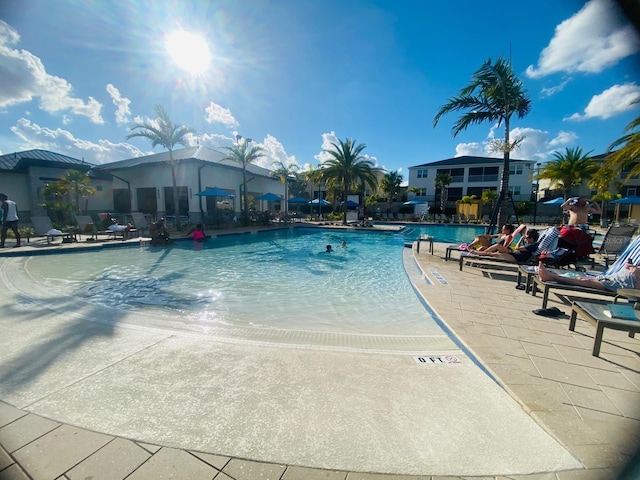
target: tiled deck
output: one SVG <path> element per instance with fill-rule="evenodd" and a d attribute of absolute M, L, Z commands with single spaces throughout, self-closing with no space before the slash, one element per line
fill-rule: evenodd
<path fill-rule="evenodd" d="M 542 300 L 514 289 L 515 273 L 507 270 L 466 268 L 460 273 L 457 261 L 444 262 L 445 245 L 436 243 L 433 257 L 423 248 L 416 259 L 429 280 L 415 285 L 439 316 L 476 358 L 522 406 L 527 413 L 576 457 L 585 468 L 572 470 L 503 477 L 499 471 L 487 478 L 529 480 L 593 480 L 622 478 L 622 470 L 637 451 L 640 439 L 640 339 L 631 339 L 624 332 L 606 331 L 600 358 L 591 356 L 594 328 L 579 319 L 575 333 L 568 330 L 569 315 L 553 319 L 532 314 Z M 293 480 L 335 479 L 348 480 L 436 479 L 440 480 L 470 477 L 404 476 L 314 469 L 265 463 L 201 452 L 180 450 L 161 445 L 153 445 L 76 428 L 0 403 L 0 479 L 159 479 L 168 478 L 234 480 L 272 479 Z M 568 294 L 561 298 L 552 293 L 549 304 L 569 313 Z M 637 461 L 634 471 L 623 478 L 640 478 Z"/>

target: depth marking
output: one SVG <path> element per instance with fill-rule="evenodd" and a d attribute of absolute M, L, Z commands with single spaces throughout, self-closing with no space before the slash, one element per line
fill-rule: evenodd
<path fill-rule="evenodd" d="M 431 365 L 442 364 L 451 364 L 462 363 L 458 357 L 451 355 L 445 356 L 418 356 L 413 358 L 417 364 Z"/>
<path fill-rule="evenodd" d="M 429 269 L 429 270 L 433 275 L 436 279 L 437 281 L 443 285 L 448 285 L 448 283 L 436 269 L 432 268 Z"/>

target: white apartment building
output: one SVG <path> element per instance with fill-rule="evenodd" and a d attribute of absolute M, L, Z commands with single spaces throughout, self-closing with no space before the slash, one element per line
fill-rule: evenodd
<path fill-rule="evenodd" d="M 448 201 L 453 202 L 465 196 L 475 195 L 479 200 L 484 190 L 499 190 L 503 167 L 503 158 L 461 156 L 409 167 L 409 177 L 408 182 L 409 188 L 414 187 L 420 188 L 420 192 L 414 195 L 410 193 L 408 197 L 426 201 L 431 204 L 439 201 L 439 192 L 435 187 L 435 179 L 437 175 L 445 173 L 450 175 L 453 181 L 448 187 Z M 532 199 L 532 187 L 536 166 L 536 160 L 528 160 L 510 159 L 510 168 L 509 188 L 514 202 Z"/>

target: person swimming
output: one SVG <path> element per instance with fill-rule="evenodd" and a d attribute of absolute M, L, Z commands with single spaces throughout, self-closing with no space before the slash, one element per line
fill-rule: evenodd
<path fill-rule="evenodd" d="M 326 249 L 325 253 L 332 253 L 333 251 L 333 249 L 331 245 L 329 243 L 327 246 L 326 244 Z"/>

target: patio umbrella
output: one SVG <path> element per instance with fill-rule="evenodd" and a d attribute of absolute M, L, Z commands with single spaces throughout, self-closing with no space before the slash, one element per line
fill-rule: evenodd
<path fill-rule="evenodd" d="M 404 202 L 403 205 L 414 205 L 425 204 L 426 202 L 427 201 L 417 200 L 409 200 L 411 201 Z"/>
<path fill-rule="evenodd" d="M 309 201 L 308 199 L 300 196 L 295 196 L 297 197 L 293 197 L 288 200 L 289 203 L 308 203 Z"/>
<path fill-rule="evenodd" d="M 359 204 L 351 200 L 348 200 L 347 202 L 347 206 L 350 207 L 357 207 Z M 344 204 L 344 202 L 340 202 L 342 203 L 339 205 L 343 206 Z"/>
<path fill-rule="evenodd" d="M 543 202 L 544 204 L 549 205 L 562 205 L 565 201 L 563 197 L 559 197 L 548 201 Z"/>
<path fill-rule="evenodd" d="M 280 196 L 270 192 L 268 192 L 258 197 L 259 200 L 270 201 L 277 201 L 282 200 Z"/>
<path fill-rule="evenodd" d="M 608 203 L 616 204 L 615 211 L 615 222 L 619 221 L 620 211 L 620 205 L 629 205 L 628 218 L 628 222 L 631 217 L 632 209 L 631 205 L 636 205 L 640 204 L 640 197 L 636 196 L 630 196 L 614 200 Z"/>
<path fill-rule="evenodd" d="M 323 199 L 320 200 L 320 203 L 317 198 L 307 203 L 314 205 L 318 205 L 318 202 L 322 206 L 327 206 L 331 203 Z"/>
<path fill-rule="evenodd" d="M 197 193 L 196 194 L 194 194 L 198 196 L 213 197 L 219 196 L 220 197 L 234 197 L 234 195 L 220 188 L 214 187 L 213 187 Z"/>

